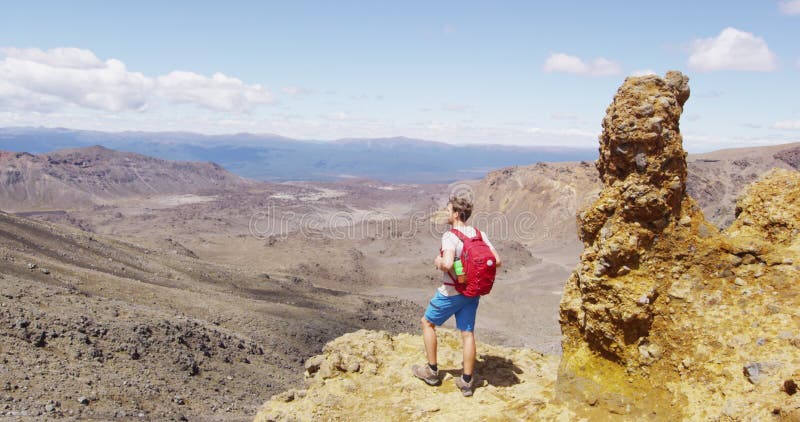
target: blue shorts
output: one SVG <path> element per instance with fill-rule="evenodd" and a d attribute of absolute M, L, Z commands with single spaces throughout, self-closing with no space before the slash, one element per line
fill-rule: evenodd
<path fill-rule="evenodd" d="M 476 314 L 480 297 L 467 297 L 463 295 L 445 296 L 437 291 L 436 295 L 430 302 L 425 314 L 425 318 L 436 326 L 440 326 L 446 322 L 451 316 L 455 315 L 456 325 L 459 330 L 464 331 L 473 332 L 475 324 Z"/>

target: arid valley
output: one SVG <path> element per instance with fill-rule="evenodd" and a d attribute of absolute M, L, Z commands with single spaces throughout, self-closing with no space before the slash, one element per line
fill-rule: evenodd
<path fill-rule="evenodd" d="M 505 261 L 494 292 L 481 302 L 478 340 L 500 346 L 528 348 L 551 355 L 560 353 L 559 302 L 567 279 L 578 262 L 582 246 L 577 236 L 576 213 L 597 196 L 601 186 L 592 162 L 541 163 L 492 171 L 483 179 L 444 184 L 393 184 L 369 180 L 270 183 L 241 178 L 211 164 L 171 162 L 95 146 L 36 155 L 8 151 L 0 154 L 0 209 L 0 238 L 2 293 L 2 404 L 4 414 L 34 417 L 45 415 L 104 418 L 144 415 L 156 419 L 209 417 L 227 419 L 249 419 L 268 396 L 301 385 L 304 360 L 321 352 L 324 344 L 345 333 L 364 328 L 416 334 L 420 315 L 441 278 L 431 266 L 445 227 L 440 215 L 450 194 L 470 195 L 476 203 L 473 223 L 487 232 Z M 771 168 L 797 169 L 800 164 L 800 143 L 770 147 L 728 150 L 689 157 L 688 191 L 698 200 L 705 214 L 722 229 L 734 219 L 734 200 L 743 188 Z"/>

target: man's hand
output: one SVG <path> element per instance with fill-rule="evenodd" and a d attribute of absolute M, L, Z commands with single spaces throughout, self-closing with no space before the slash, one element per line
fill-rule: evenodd
<path fill-rule="evenodd" d="M 442 257 L 438 255 L 435 258 L 434 263 L 435 269 L 440 270 L 441 270 L 442 262 Z"/>

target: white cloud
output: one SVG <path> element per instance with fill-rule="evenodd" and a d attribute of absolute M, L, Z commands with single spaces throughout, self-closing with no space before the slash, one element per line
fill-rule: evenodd
<path fill-rule="evenodd" d="M 800 120 L 788 120 L 784 121 L 780 121 L 773 124 L 773 128 L 777 129 L 792 130 L 800 130 Z"/>
<path fill-rule="evenodd" d="M 342 121 L 351 119 L 352 116 L 348 113 L 346 112 L 341 111 L 337 112 L 331 113 L 325 116 L 327 119 L 334 120 Z"/>
<path fill-rule="evenodd" d="M 800 14 L 800 0 L 784 0 L 779 3 L 779 8 L 780 12 L 786 15 L 796 15 Z"/>
<path fill-rule="evenodd" d="M 55 48 L 50 50 L 44 51 L 36 48 L 20 49 L 12 47 L 6 47 L 0 48 L 0 52 L 7 57 L 34 62 L 55 67 L 63 67 L 83 69 L 100 68 L 104 66 L 104 62 L 99 59 L 92 51 L 70 47 Z"/>
<path fill-rule="evenodd" d="M 5 94 L 10 93 L 10 104 L 21 105 L 20 98 L 30 97 L 30 105 L 35 107 L 37 102 L 54 107 L 59 103 L 73 104 L 88 108 L 115 111 L 144 109 L 147 104 L 147 98 L 153 87 L 153 81 L 140 73 L 129 72 L 123 63 L 118 60 L 112 59 L 102 62 L 91 51 L 72 48 L 61 48 L 50 50 L 4 48 L 0 51 L 6 56 L 0 63 L 0 78 Z"/>
<path fill-rule="evenodd" d="M 272 95 L 260 85 L 248 85 L 237 79 L 218 73 L 209 78 L 195 73 L 176 71 L 160 77 L 150 77 L 138 72 L 130 72 L 122 61 L 115 59 L 101 60 L 92 51 L 78 48 L 59 48 L 44 50 L 34 48 L 22 49 L 9 47 L 0 49 L 0 53 L 4 56 L 0 62 L 0 108 L 48 112 L 70 106 L 114 112 L 146 110 L 159 98 L 176 103 L 189 103 L 214 110 L 241 111 L 272 101 Z"/>
<path fill-rule="evenodd" d="M 227 76 L 221 73 L 216 73 L 210 78 L 192 72 L 182 71 L 174 71 L 166 75 L 157 78 L 158 93 L 163 96 L 175 102 L 192 103 L 210 109 L 220 111 L 244 111 L 255 106 L 272 102 L 273 98 L 270 92 L 258 84 L 252 85 L 246 85 L 241 80 Z"/>
<path fill-rule="evenodd" d="M 578 57 L 562 53 L 552 53 L 546 60 L 543 69 L 546 72 L 556 72 L 598 77 L 616 75 L 621 73 L 621 66 L 617 63 L 601 57 L 588 62 Z"/>
<path fill-rule="evenodd" d="M 768 47 L 764 39 L 751 33 L 728 27 L 723 30 L 717 37 L 697 39 L 692 42 L 691 51 L 687 64 L 691 69 L 706 72 L 725 70 L 748 71 L 772 71 L 776 69 L 778 64 L 777 57 Z"/>
<path fill-rule="evenodd" d="M 638 77 L 650 75 L 656 75 L 657 73 L 652 70 L 646 69 L 644 70 L 635 70 L 631 72 L 630 76 Z"/>
<path fill-rule="evenodd" d="M 291 96 L 298 96 L 308 94 L 310 94 L 312 91 L 308 89 L 300 87 L 294 86 L 289 86 L 281 89 L 281 93 Z"/>
<path fill-rule="evenodd" d="M 469 104 L 455 103 L 444 103 L 441 107 L 442 111 L 457 112 L 464 112 L 471 111 L 473 107 Z"/>

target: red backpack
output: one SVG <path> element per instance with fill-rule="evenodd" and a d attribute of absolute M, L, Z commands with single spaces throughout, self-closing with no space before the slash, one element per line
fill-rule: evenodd
<path fill-rule="evenodd" d="M 456 277 L 448 270 L 448 274 L 453 281 L 452 286 L 461 294 L 468 297 L 482 296 L 490 293 L 495 279 L 496 272 L 495 257 L 491 249 L 483 240 L 481 233 L 476 229 L 476 236 L 471 238 L 468 237 L 458 230 L 454 228 L 450 231 L 459 238 L 463 243 L 462 253 L 460 257 L 464 270 L 467 279 L 466 283 L 458 283 Z"/>

